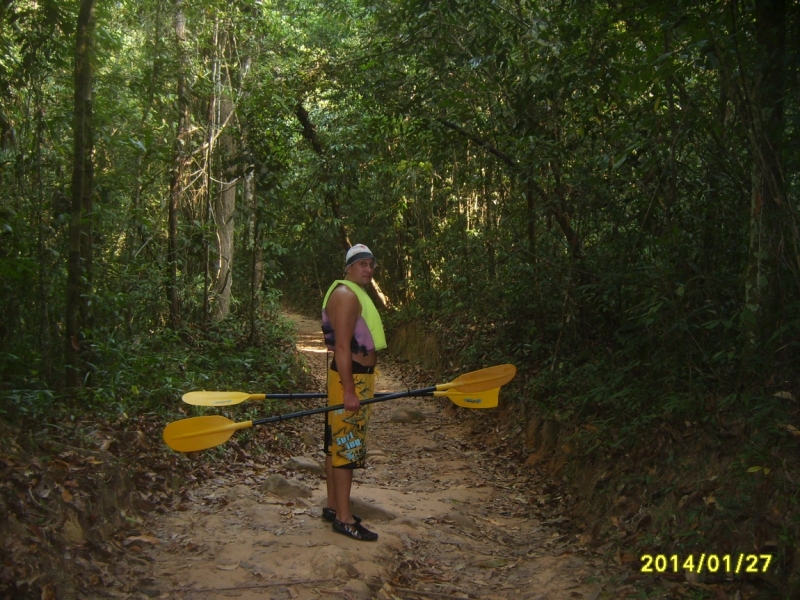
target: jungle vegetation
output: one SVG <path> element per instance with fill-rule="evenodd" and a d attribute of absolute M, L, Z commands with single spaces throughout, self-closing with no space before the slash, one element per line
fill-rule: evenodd
<path fill-rule="evenodd" d="M 61 406 L 128 411 L 172 401 L 184 389 L 221 383 L 278 388 L 293 381 L 290 336 L 278 317 L 281 304 L 315 312 L 350 243 L 367 243 L 380 258 L 375 293 L 393 324 L 417 321 L 438 334 L 454 363 L 464 367 L 513 361 L 521 371 L 515 397 L 566 423 L 604 423 L 617 433 L 603 445 L 639 444 L 659 423 L 703 423 L 722 429 L 742 422 L 754 464 L 763 469 L 786 461 L 774 447 L 797 445 L 800 389 L 800 88 L 800 4 L 795 0 L 443 0 L 195 0 L 5 0 L 0 7 L 0 413 L 7 419 L 37 418 Z"/>

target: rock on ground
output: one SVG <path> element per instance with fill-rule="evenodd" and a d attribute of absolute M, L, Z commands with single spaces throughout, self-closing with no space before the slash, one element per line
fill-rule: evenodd
<path fill-rule="evenodd" d="M 311 489 L 304 485 L 299 483 L 290 481 L 280 474 L 273 474 L 268 477 L 262 485 L 262 491 L 268 492 L 281 497 L 288 498 L 309 498 L 313 495 Z"/>
<path fill-rule="evenodd" d="M 405 407 L 401 407 L 394 410 L 390 418 L 391 421 L 397 423 L 419 423 L 426 420 L 426 416 L 419 410 Z"/>
<path fill-rule="evenodd" d="M 396 519 L 396 514 L 393 513 L 376 505 L 368 503 L 358 499 L 351 498 L 351 510 L 363 519 L 375 521 L 390 521 Z"/>
<path fill-rule="evenodd" d="M 347 592 L 360 600 L 367 600 L 373 596 L 372 591 L 366 583 L 357 579 L 351 579 L 344 585 L 343 591 Z"/>
<path fill-rule="evenodd" d="M 315 459 L 302 456 L 296 456 L 289 459 L 282 467 L 288 470 L 299 471 L 303 471 L 320 476 L 324 474 L 324 467 Z"/>

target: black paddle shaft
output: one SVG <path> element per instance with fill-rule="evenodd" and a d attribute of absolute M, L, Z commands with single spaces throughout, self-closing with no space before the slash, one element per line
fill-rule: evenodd
<path fill-rule="evenodd" d="M 326 398 L 328 393 L 322 392 L 309 392 L 307 393 L 273 393 L 265 394 L 266 399 L 292 400 L 297 399 L 311 399 Z M 389 392 L 377 392 L 374 397 L 378 398 L 392 394 Z M 432 393 L 430 392 L 421 395 L 429 395 Z"/>
<path fill-rule="evenodd" d="M 282 415 L 278 415 L 255 420 L 251 421 L 253 426 L 281 421 L 306 416 L 334 411 L 345 408 L 343 404 L 323 407 Z M 361 406 L 400 398 L 430 395 L 438 389 L 435 386 L 431 387 L 390 394 L 361 401 Z"/>

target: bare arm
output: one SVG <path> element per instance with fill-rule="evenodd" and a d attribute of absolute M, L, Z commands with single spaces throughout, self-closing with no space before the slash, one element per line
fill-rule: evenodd
<path fill-rule="evenodd" d="M 344 393 L 344 406 L 346 411 L 357 411 L 360 406 L 360 401 L 355 391 L 352 370 L 352 352 L 350 346 L 354 333 L 356 323 L 361 312 L 361 306 L 355 293 L 344 286 L 340 286 L 331 294 L 326 309 L 334 331 L 335 341 L 334 355 L 339 375 L 342 382 Z"/>

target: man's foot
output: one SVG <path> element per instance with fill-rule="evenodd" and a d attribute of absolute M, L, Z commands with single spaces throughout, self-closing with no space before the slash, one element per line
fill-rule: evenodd
<path fill-rule="evenodd" d="M 336 519 L 336 510 L 331 508 L 325 507 L 322 511 L 322 517 L 325 521 L 332 522 Z M 362 519 L 356 515 L 352 515 L 356 523 L 360 523 Z"/>
<path fill-rule="evenodd" d="M 333 531 L 347 536 L 360 541 L 374 541 L 378 539 L 378 534 L 370 531 L 357 522 L 350 524 L 334 519 L 332 526 Z"/>

